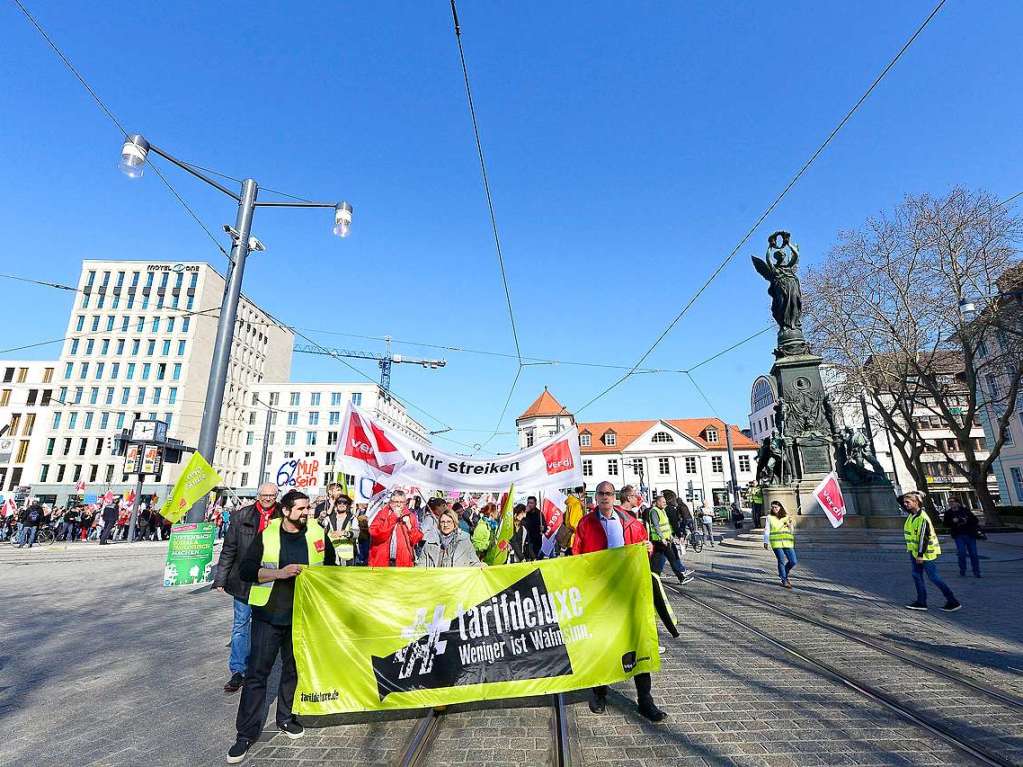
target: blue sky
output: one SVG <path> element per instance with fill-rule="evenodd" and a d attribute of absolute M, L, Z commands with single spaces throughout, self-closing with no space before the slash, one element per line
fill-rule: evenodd
<path fill-rule="evenodd" d="M 646 349 L 929 12 L 934 3 L 463 3 L 459 11 L 522 346 L 528 356 L 630 364 Z M 351 239 L 337 241 L 323 212 L 260 210 L 253 229 L 270 249 L 248 262 L 245 292 L 280 318 L 300 327 L 508 352 L 513 350 L 447 2 L 388 4 L 146 4 L 35 2 L 28 6 L 123 122 L 184 159 L 302 196 L 352 201 L 356 215 Z M 1007 196 L 1023 190 L 1018 37 L 1023 8 L 1016 2 L 949 3 L 819 160 L 647 362 L 652 367 L 685 368 L 771 322 L 765 285 L 748 263 L 775 228 L 792 230 L 806 263 L 822 258 L 839 233 L 914 192 L 941 193 L 958 183 Z M 120 135 L 12 4 L 0 6 L 4 45 L 0 47 L 0 226 L 5 236 L 1 270 L 56 281 L 74 281 L 82 258 L 204 259 L 223 271 L 223 258 L 152 173 L 132 183 L 117 172 Z M 393 388 L 460 432 L 447 435 L 471 444 L 493 429 L 516 367 L 514 360 L 396 345 L 403 354 L 447 357 L 445 370 L 396 367 Z M 585 420 L 705 415 L 709 409 L 682 375 L 637 375 L 581 414 Z M 62 336 L 70 303 L 66 293 L 0 280 L 5 317 L 1 348 Z M 572 411 L 617 377 L 615 371 L 566 366 L 529 366 L 524 371 L 492 451 L 511 448 L 515 418 L 546 385 Z M 745 425 L 751 381 L 771 364 L 772 333 L 700 369 L 696 376 L 722 416 Z M 234 219 L 233 204 L 173 169 L 171 181 L 213 230 Z M 295 380 L 350 380 L 353 374 L 329 358 L 295 355 Z M 379 342 L 316 333 L 321 344 L 381 350 Z M 29 356 L 56 357 L 58 344 Z"/>

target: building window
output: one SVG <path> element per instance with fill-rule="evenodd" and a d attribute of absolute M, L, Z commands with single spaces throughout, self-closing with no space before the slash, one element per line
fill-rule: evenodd
<path fill-rule="evenodd" d="M 172 371 L 172 380 L 180 380 L 181 372 L 181 363 L 174 363 Z"/>
<path fill-rule="evenodd" d="M 43 377 L 42 382 L 51 384 L 54 372 L 54 368 L 45 368 Z"/>
<path fill-rule="evenodd" d="M 1023 503 L 1023 471 L 1021 471 L 1020 467 L 1011 467 L 1010 472 L 1012 477 L 1017 499 L 1017 503 Z"/>
<path fill-rule="evenodd" d="M 279 404 L 279 392 L 271 392 L 269 398 L 269 403 L 271 407 Z"/>
<path fill-rule="evenodd" d="M 591 435 L 588 433 L 584 433 L 579 436 L 580 446 L 583 447 L 587 447 L 591 446 Z"/>
<path fill-rule="evenodd" d="M 593 464 L 592 459 L 582 459 L 582 475 L 588 477 L 593 475 Z"/>
<path fill-rule="evenodd" d="M 697 474 L 697 461 L 696 457 L 688 456 L 690 457 L 685 457 L 685 472 L 688 474 Z"/>
<path fill-rule="evenodd" d="M 170 387 L 168 393 L 168 404 L 175 404 L 177 397 L 177 387 Z"/>
<path fill-rule="evenodd" d="M 186 343 L 184 340 L 179 340 L 177 348 L 177 356 L 184 356 L 185 353 Z"/>
<path fill-rule="evenodd" d="M 295 445 L 296 441 L 296 432 L 292 431 L 286 431 L 285 436 L 285 445 Z"/>
<path fill-rule="evenodd" d="M 151 363 L 143 363 L 142 369 L 141 380 L 148 380 L 150 376 L 151 368 Z"/>
<path fill-rule="evenodd" d="M 342 392 L 331 392 L 330 405 L 333 406 L 340 406 L 342 399 Z"/>
<path fill-rule="evenodd" d="M 182 322 L 182 329 L 181 327 L 182 332 L 187 333 L 189 329 L 190 323 L 190 317 L 185 317 Z"/>
<path fill-rule="evenodd" d="M 295 407 L 299 406 L 300 402 L 300 392 L 290 392 L 289 397 L 289 402 L 290 406 Z"/>
<path fill-rule="evenodd" d="M 361 406 L 362 402 L 362 392 L 356 392 L 351 395 L 351 399 L 352 403 L 356 406 Z"/>
<path fill-rule="evenodd" d="M 739 471 L 744 472 L 751 472 L 751 462 L 749 454 L 740 454 L 738 458 L 739 467 Z"/>
<path fill-rule="evenodd" d="M 609 476 L 618 476 L 619 472 L 619 465 L 617 459 L 608 459 L 607 464 L 607 472 Z"/>
<path fill-rule="evenodd" d="M 126 370 L 126 380 L 133 380 L 135 372 L 135 363 L 128 363 Z"/>
<path fill-rule="evenodd" d="M 525 435 L 526 441 L 526 447 L 532 447 L 534 443 L 534 433 L 532 430 L 528 430 Z"/>
<path fill-rule="evenodd" d="M 319 424 L 319 412 L 314 411 L 308 413 L 308 425 L 315 426 Z"/>
<path fill-rule="evenodd" d="M 150 339 L 147 344 L 146 356 L 153 356 L 155 349 L 155 340 Z"/>
<path fill-rule="evenodd" d="M 711 468 L 714 473 L 723 473 L 723 460 L 721 456 L 712 456 L 711 461 Z"/>
<path fill-rule="evenodd" d="M 71 342 L 69 350 L 69 356 L 73 356 L 77 354 L 79 346 L 79 340 L 74 338 Z"/>
<path fill-rule="evenodd" d="M 328 425 L 338 425 L 340 422 L 340 411 L 330 411 L 328 417 Z"/>
<path fill-rule="evenodd" d="M 713 427 L 708 427 L 705 432 L 706 436 L 706 441 L 710 444 L 717 444 L 719 440 L 718 433 L 717 429 Z"/>
<path fill-rule="evenodd" d="M 668 432 L 660 431 L 655 433 L 651 439 L 651 442 L 659 444 L 666 443 L 670 443 L 674 441 L 674 438 Z"/>
<path fill-rule="evenodd" d="M 316 432 L 312 431 L 306 431 L 306 445 L 311 446 L 315 446 L 317 443 L 317 436 Z"/>
<path fill-rule="evenodd" d="M 670 466 L 668 457 L 658 457 L 658 471 L 660 475 L 665 476 L 670 475 Z"/>
<path fill-rule="evenodd" d="M 321 394 L 318 392 L 314 392 L 310 394 L 310 405 L 317 408 L 320 404 L 320 400 Z"/>
<path fill-rule="evenodd" d="M 298 411 L 289 411 L 287 414 L 287 425 L 298 425 Z"/>
<path fill-rule="evenodd" d="M 49 469 L 49 465 L 44 464 L 41 468 L 39 482 L 42 483 L 46 482 L 48 474 Z"/>
<path fill-rule="evenodd" d="M 616 433 L 612 431 L 607 431 L 603 436 L 603 441 L 606 446 L 616 446 Z"/>
<path fill-rule="evenodd" d="M 171 352 L 171 341 L 168 339 L 163 341 L 162 345 L 161 356 L 169 356 Z"/>
<path fill-rule="evenodd" d="M 248 447 L 254 444 L 254 431 L 246 431 L 246 441 L 245 443 Z"/>

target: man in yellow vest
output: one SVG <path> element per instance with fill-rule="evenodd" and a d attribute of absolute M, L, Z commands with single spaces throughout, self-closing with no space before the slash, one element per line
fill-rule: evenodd
<path fill-rule="evenodd" d="M 904 526 L 904 537 L 912 563 L 912 571 L 917 593 L 916 601 L 905 606 L 912 610 L 927 610 L 927 596 L 924 578 L 925 573 L 933 584 L 939 588 L 945 597 L 946 603 L 942 609 L 948 612 L 959 610 L 962 606 L 956 599 L 952 591 L 937 573 L 935 561 L 941 552 L 937 535 L 933 524 L 924 509 L 924 494 L 918 491 L 911 491 L 899 497 L 902 508 L 909 514 Z"/>
<path fill-rule="evenodd" d="M 250 747 L 262 732 L 267 680 L 279 654 L 282 666 L 277 699 L 276 724 L 288 738 L 296 739 L 304 735 L 304 729 L 291 712 L 297 681 L 297 672 L 292 645 L 292 617 L 295 580 L 304 567 L 337 564 L 334 548 L 319 523 L 309 519 L 311 512 L 309 496 L 294 489 L 285 494 L 279 502 L 282 516 L 272 519 L 247 549 L 240 565 L 240 580 L 251 583 L 248 600 L 252 610 L 251 645 L 247 671 L 236 720 L 237 739 L 227 755 L 227 764 L 238 764 L 244 760 Z"/>

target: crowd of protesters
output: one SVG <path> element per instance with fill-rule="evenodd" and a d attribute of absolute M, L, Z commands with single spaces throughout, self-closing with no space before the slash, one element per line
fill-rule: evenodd
<path fill-rule="evenodd" d="M 127 541 L 130 529 L 131 508 L 118 497 L 105 504 L 76 503 L 58 507 L 32 502 L 19 509 L 9 509 L 0 519 L 0 541 L 17 541 L 17 546 L 30 548 L 37 543 L 40 530 L 47 528 L 52 531 L 54 541 L 69 543 L 97 541 L 104 546 L 112 541 Z M 137 518 L 134 540 L 168 540 L 172 524 L 147 505 L 142 505 Z"/>

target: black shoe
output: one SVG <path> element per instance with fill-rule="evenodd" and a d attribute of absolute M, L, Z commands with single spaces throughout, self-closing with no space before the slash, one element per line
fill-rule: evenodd
<path fill-rule="evenodd" d="M 592 696 L 589 702 L 589 708 L 592 713 L 597 714 L 601 714 L 605 713 L 606 707 L 606 697 L 602 696 Z"/>
<path fill-rule="evenodd" d="M 925 611 L 928 609 L 926 604 L 921 603 L 915 601 L 915 602 L 905 605 L 906 609 L 912 610 Z"/>
<path fill-rule="evenodd" d="M 667 718 L 667 714 L 663 711 L 657 708 L 652 699 L 640 701 L 638 705 L 638 710 L 641 715 L 650 721 L 655 723 L 660 722 Z"/>
<path fill-rule="evenodd" d="M 278 723 L 278 729 L 291 739 L 297 739 L 302 737 L 305 731 L 303 726 L 293 717 L 292 719 L 284 723 Z"/>
<path fill-rule="evenodd" d="M 235 672 L 230 678 L 223 688 L 225 693 L 233 693 L 238 691 L 244 684 L 244 678 L 242 674 Z"/>
<path fill-rule="evenodd" d="M 239 737 L 231 748 L 229 749 L 226 761 L 229 764 L 239 764 L 245 759 L 248 751 L 252 745 L 252 741 Z"/>
<path fill-rule="evenodd" d="M 945 605 L 941 609 L 944 611 L 949 612 L 953 612 L 958 610 L 962 607 L 961 603 L 953 598 L 947 601 Z"/>

